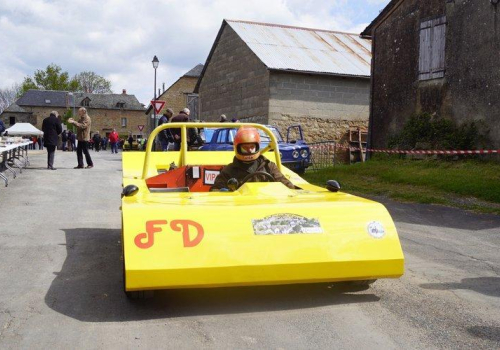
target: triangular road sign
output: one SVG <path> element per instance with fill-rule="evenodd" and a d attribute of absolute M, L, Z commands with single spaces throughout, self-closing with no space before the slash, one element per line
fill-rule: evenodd
<path fill-rule="evenodd" d="M 159 114 L 161 110 L 164 106 L 165 105 L 165 101 L 157 100 L 152 100 L 151 103 L 157 115 L 158 114 Z"/>

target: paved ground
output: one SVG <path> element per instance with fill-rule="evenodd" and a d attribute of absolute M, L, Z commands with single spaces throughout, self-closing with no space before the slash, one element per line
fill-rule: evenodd
<path fill-rule="evenodd" d="M 406 257 L 406 274 L 399 280 L 377 281 L 371 289 L 359 292 L 346 291 L 327 284 L 312 285 L 164 291 L 157 293 L 152 300 L 129 302 L 122 292 L 120 249 L 120 225 L 121 155 L 93 152 L 95 169 L 75 171 L 76 154 L 56 152 L 57 171 L 45 170 L 45 153 L 33 154 L 31 166 L 6 188 L 0 187 L 0 348 L 46 349 L 89 348 L 121 349 L 126 348 L 267 348 L 446 349 L 491 349 L 500 347 L 500 216 L 479 215 L 437 206 L 402 204 L 384 200 L 396 222 Z"/>

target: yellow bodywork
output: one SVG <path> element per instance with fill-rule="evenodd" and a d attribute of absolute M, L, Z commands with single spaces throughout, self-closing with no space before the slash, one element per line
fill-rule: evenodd
<path fill-rule="evenodd" d="M 150 152 L 152 141 L 159 131 L 175 125 L 167 124 L 156 128 L 149 139 L 146 152 L 123 153 L 123 186 L 136 185 L 139 190 L 135 195 L 123 197 L 122 203 L 125 291 L 177 288 L 300 283 L 396 278 L 403 274 L 404 258 L 394 223 L 384 206 L 379 203 L 340 192 L 335 193 L 310 184 L 287 168 L 281 167 L 275 139 L 271 132 L 261 125 L 251 125 L 267 131 L 275 146 L 273 151 L 266 149 L 265 156 L 277 164 L 284 174 L 300 189 L 292 190 L 280 183 L 246 183 L 235 192 L 151 192 L 145 180 L 164 172 L 173 163 L 179 167 L 187 165 L 224 165 L 231 162 L 234 154 L 230 152 L 216 152 L 188 151 L 185 141 L 179 152 Z M 186 127 L 226 127 L 227 124 L 212 123 L 174 124 L 182 130 L 182 135 L 186 136 Z M 280 229 L 288 233 L 275 234 Z"/>

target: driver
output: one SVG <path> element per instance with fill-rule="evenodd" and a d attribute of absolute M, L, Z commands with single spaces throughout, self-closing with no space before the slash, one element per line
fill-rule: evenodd
<path fill-rule="evenodd" d="M 234 140 L 234 145 L 235 155 L 233 162 L 224 167 L 216 178 L 211 190 L 219 190 L 223 188 L 227 188 L 228 179 L 235 178 L 240 185 L 243 179 L 250 174 L 257 172 L 266 172 L 273 176 L 275 180 L 281 182 L 291 189 L 296 188 L 279 170 L 276 164 L 272 162 L 260 154 L 260 136 L 256 128 L 250 127 L 241 127 L 236 134 Z M 248 181 L 255 182 L 266 181 L 267 178 L 263 175 L 257 174 Z"/>

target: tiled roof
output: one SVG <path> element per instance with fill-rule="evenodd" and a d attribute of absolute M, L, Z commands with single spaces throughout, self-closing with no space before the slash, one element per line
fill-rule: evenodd
<path fill-rule="evenodd" d="M 19 106 L 15 103 L 12 103 L 9 107 L 4 110 L 4 112 L 19 113 L 27 113 L 23 108 Z"/>
<path fill-rule="evenodd" d="M 23 94 L 15 103 L 19 106 L 40 106 L 63 107 L 67 106 L 66 91 L 40 90 L 29 90 Z"/>
<path fill-rule="evenodd" d="M 82 106 L 82 101 L 86 98 L 90 99 L 88 108 L 105 109 L 114 109 L 137 110 L 141 111 L 145 110 L 144 106 L 138 101 L 135 95 L 121 94 L 101 94 L 79 93 L 74 93 L 75 99 L 74 103 L 76 107 Z M 29 90 L 15 102 L 19 106 L 31 106 L 44 107 L 48 106 L 55 107 L 73 107 L 73 100 L 72 93 L 64 91 L 42 90 Z M 118 103 L 124 103 L 124 107 L 122 108 L 118 106 Z"/>
<path fill-rule="evenodd" d="M 203 69 L 203 64 L 199 64 L 192 69 L 183 75 L 186 77 L 198 77 L 200 76 Z"/>

